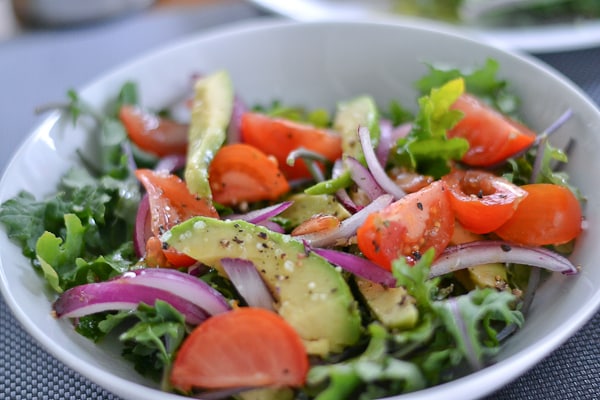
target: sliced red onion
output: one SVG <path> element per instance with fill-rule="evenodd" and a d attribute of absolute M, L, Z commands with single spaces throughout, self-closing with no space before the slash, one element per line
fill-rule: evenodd
<path fill-rule="evenodd" d="M 393 146 L 400 138 L 404 138 L 405 137 L 409 134 L 412 129 L 412 123 L 405 123 L 393 128 L 391 133 L 392 145 Z"/>
<path fill-rule="evenodd" d="M 383 167 L 379 162 L 371 145 L 370 133 L 367 127 L 359 127 L 358 134 L 367 165 L 375 180 L 379 185 L 382 188 L 396 199 L 404 197 L 405 193 L 386 173 Z"/>
<path fill-rule="evenodd" d="M 576 274 L 579 270 L 568 259 L 554 252 L 542 247 L 533 247 L 500 241 L 476 241 L 448 247 L 432 264 L 430 270 L 430 278 L 442 275 L 462 269 L 482 264 L 497 263 L 512 263 L 523 264 L 543 268 L 568 275 Z"/>
<path fill-rule="evenodd" d="M 284 233 L 285 232 L 284 228 L 280 225 L 272 221 L 268 220 L 264 220 L 256 224 L 257 225 L 263 226 L 268 229 L 274 232 L 280 233 Z"/>
<path fill-rule="evenodd" d="M 174 269 L 152 268 L 146 268 L 129 271 L 123 274 L 116 279 L 140 286 L 156 288 L 166 291 L 183 298 L 202 309 L 210 315 L 216 315 L 230 310 L 230 306 L 226 298 L 210 285 L 203 281 L 191 275 Z"/>
<path fill-rule="evenodd" d="M 183 315 L 189 324 L 196 325 L 208 318 L 208 314 L 201 308 L 189 301 L 165 290 L 135 284 L 128 279 L 116 279 L 114 280 L 77 286 L 66 291 L 53 303 L 53 311 L 58 318 L 73 318 L 106 311 L 136 309 L 141 302 L 154 306 L 157 299 L 167 302 Z"/>
<path fill-rule="evenodd" d="M 482 362 L 475 349 L 472 340 L 458 304 L 459 298 L 450 298 L 442 304 L 445 304 L 451 312 L 463 342 L 465 353 L 465 357 L 468 363 L 474 371 L 482 370 L 483 366 Z"/>
<path fill-rule="evenodd" d="M 148 240 L 152 235 L 151 226 L 151 215 L 148 195 L 144 194 L 138 206 L 134 227 L 133 240 L 134 250 L 137 257 L 144 257 L 146 250 L 146 244 Z"/>
<path fill-rule="evenodd" d="M 336 197 L 342 206 L 348 210 L 351 214 L 353 214 L 357 212 L 363 208 L 363 207 L 358 205 L 351 199 L 349 195 L 345 189 L 339 189 L 336 193 Z"/>
<path fill-rule="evenodd" d="M 242 116 L 248 109 L 245 103 L 237 96 L 234 97 L 231 119 L 228 126 L 227 133 L 227 143 L 230 144 L 239 143 L 241 140 L 241 131 L 240 131 Z"/>
<path fill-rule="evenodd" d="M 321 154 L 305 148 L 299 147 L 290 152 L 286 159 L 287 166 L 293 167 L 295 164 L 297 159 L 301 159 L 304 163 L 314 181 L 321 182 L 325 180 L 321 167 L 321 164 L 325 164 L 329 163 L 329 160 Z"/>
<path fill-rule="evenodd" d="M 159 160 L 154 169 L 156 171 L 166 171 L 172 173 L 184 167 L 186 163 L 186 155 L 170 155 L 164 157 Z"/>
<path fill-rule="evenodd" d="M 353 274 L 373 282 L 389 287 L 396 287 L 396 280 L 392 274 L 392 273 L 386 270 L 369 260 L 352 254 L 341 251 L 329 249 L 315 248 L 310 247 L 310 251 L 315 253 L 332 263 Z"/>
<path fill-rule="evenodd" d="M 380 210 L 393 202 L 393 196 L 386 194 L 379 197 L 362 209 L 348 218 L 341 222 L 340 227 L 337 229 L 297 236 L 297 239 L 306 241 L 310 246 L 317 247 L 322 247 L 334 245 L 339 241 L 346 242 L 347 239 L 355 235 L 356 231 L 365 221 L 369 214 Z"/>
<path fill-rule="evenodd" d="M 391 121 L 386 119 L 381 119 L 379 124 L 380 134 L 379 141 L 375 151 L 376 156 L 380 164 L 386 166 L 389 154 L 389 153 L 393 145 L 392 138 L 391 136 L 393 127 Z"/>
<path fill-rule="evenodd" d="M 353 180 L 367 195 L 371 201 L 380 196 L 386 193 L 376 181 L 370 171 L 366 168 L 357 160 L 353 157 L 348 156 L 344 161 L 348 168 Z"/>
<path fill-rule="evenodd" d="M 258 307 L 274 311 L 273 304 L 274 300 L 268 288 L 262 279 L 255 266 L 251 261 L 238 258 L 224 258 L 219 261 L 231 281 L 237 290 L 249 306 L 254 307 Z"/>
<path fill-rule="evenodd" d="M 123 141 L 121 144 L 121 148 L 127 159 L 127 164 L 129 171 L 133 174 L 136 169 L 137 169 L 137 165 L 133 154 L 133 150 L 131 146 L 131 142 L 127 141 Z"/>
<path fill-rule="evenodd" d="M 362 207 L 357 205 L 350 197 L 348 193 L 345 189 L 338 189 L 335 194 L 338 200 L 349 212 L 353 214 L 360 210 Z M 332 178 L 336 178 L 345 172 L 344 165 L 342 159 L 337 159 L 334 163 L 332 170 Z"/>
<path fill-rule="evenodd" d="M 250 223 L 257 224 L 269 219 L 280 214 L 292 205 L 294 201 L 285 201 L 277 204 L 243 214 L 232 214 L 226 218 L 233 219 L 240 219 Z"/>
<path fill-rule="evenodd" d="M 375 151 L 378 161 L 382 166 L 386 166 L 390 151 L 391 151 L 399 139 L 406 136 L 412 130 L 412 123 L 405 123 L 393 128 L 389 120 L 380 120 L 380 137 L 378 145 Z"/>

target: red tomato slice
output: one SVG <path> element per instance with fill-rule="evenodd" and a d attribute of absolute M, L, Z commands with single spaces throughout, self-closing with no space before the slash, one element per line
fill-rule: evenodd
<path fill-rule="evenodd" d="M 154 114 L 145 111 L 138 107 L 130 106 L 123 106 L 119 111 L 119 117 L 125 128 L 130 139 L 141 149 L 161 157 L 174 154 L 185 155 L 187 151 L 188 137 L 188 125 L 175 122 L 167 119 L 161 118 Z"/>
<path fill-rule="evenodd" d="M 297 333 L 285 320 L 275 313 L 264 309 L 246 307 L 213 316 L 196 328 L 183 343 L 178 353 L 171 372 L 171 382 L 177 388 L 187 391 L 194 387 L 214 389 L 225 388 L 270 386 L 288 386 L 297 387 L 303 385 L 309 366 L 308 357 L 302 341 Z"/>
<path fill-rule="evenodd" d="M 505 240 L 533 246 L 560 244 L 566 243 L 574 239 L 581 233 L 582 215 L 581 204 L 569 189 L 553 184 L 531 184 L 520 187 L 529 194 L 519 204 L 515 213 L 505 224 L 494 232 Z"/>
<path fill-rule="evenodd" d="M 467 171 L 457 170 L 443 177 L 444 182 L 449 190 L 450 203 L 457 219 L 466 229 L 474 233 L 482 234 L 492 232 L 506 222 L 514 213 L 521 200 L 527 196 L 527 192 L 503 178 L 487 172 L 471 170 Z"/>
<path fill-rule="evenodd" d="M 146 189 L 149 198 L 151 218 L 151 228 L 154 236 L 158 237 L 174 226 L 194 216 L 218 217 L 218 214 L 210 202 L 204 199 L 199 199 L 190 193 L 184 181 L 177 176 L 164 172 L 157 172 L 147 169 L 140 169 L 135 172 L 136 176 Z M 192 265 L 195 260 L 170 248 L 163 249 L 164 255 L 172 266 L 179 267 Z M 149 244 L 148 253 L 157 258 L 156 251 L 156 242 Z"/>
<path fill-rule="evenodd" d="M 263 200 L 274 200 L 289 191 L 289 184 L 278 167 L 277 161 L 251 145 L 240 143 L 224 146 L 217 152 L 209 167 L 209 180 L 214 200 L 224 205 L 234 205 L 244 202 L 251 202 Z"/>
<path fill-rule="evenodd" d="M 341 157 L 342 152 L 340 136 L 329 132 L 325 130 L 279 118 L 273 118 L 257 113 L 248 112 L 243 114 L 240 128 L 243 141 L 261 150 L 268 155 L 273 155 L 279 163 L 281 169 L 289 180 L 306 177 L 312 177 L 303 160 L 298 160 L 293 167 L 287 165 L 286 160 L 290 152 L 301 147 L 319 153 L 332 162 Z"/>
<path fill-rule="evenodd" d="M 464 94 L 453 104 L 452 108 L 464 112 L 464 117 L 448 133 L 448 137 L 461 137 L 467 140 L 470 146 L 462 160 L 465 164 L 473 166 L 490 166 L 500 162 L 516 154 L 530 146 L 535 140 L 536 134 L 525 126 L 503 115 L 473 96 Z"/>
<path fill-rule="evenodd" d="M 451 208 L 447 189 L 441 181 L 436 181 L 419 191 L 409 194 L 393 203 L 381 211 L 370 214 L 366 221 L 357 231 L 358 246 L 366 257 L 386 269 L 391 270 L 391 262 L 402 256 L 410 263 L 416 262 L 424 252 L 433 247 L 437 255 L 443 251 L 448 244 L 453 233 L 455 216 Z"/>

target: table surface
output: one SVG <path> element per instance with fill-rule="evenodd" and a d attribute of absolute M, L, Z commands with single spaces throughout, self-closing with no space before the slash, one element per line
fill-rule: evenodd
<path fill-rule="evenodd" d="M 177 38 L 219 25 L 267 15 L 265 11 L 240 1 L 191 1 L 166 1 L 146 10 L 88 26 L 53 30 L 23 28 L 8 16 L 10 5 L 7 0 L 0 0 L 0 129 L 0 172 L 4 170 L 11 157 L 30 131 L 44 118 L 31 112 L 36 106 L 63 97 L 68 89 L 80 87 L 95 77 L 124 62 L 168 43 Z M 117 397 L 67 367 L 38 346 L 20 326 L 4 301 L 0 299 L 0 399 L 94 399 L 117 400 Z M 486 398 L 490 399 L 600 399 L 600 312 L 578 332 L 578 333 L 526 374 Z M 600 47 L 581 50 L 534 55 L 560 71 L 582 88 L 596 103 L 600 105 Z M 97 51 L 108 47 L 111 51 Z"/>

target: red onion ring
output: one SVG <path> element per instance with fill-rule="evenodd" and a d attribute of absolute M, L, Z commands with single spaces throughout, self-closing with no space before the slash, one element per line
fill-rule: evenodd
<path fill-rule="evenodd" d="M 430 278 L 442 275 L 462 269 L 482 264 L 497 263 L 508 263 L 523 264 L 547 269 L 556 272 L 560 272 L 566 275 L 578 274 L 578 268 L 566 258 L 554 252 L 542 247 L 533 247 L 500 241 L 476 241 L 453 246 L 447 247 L 437 259 L 432 263 L 430 271 Z"/>
<path fill-rule="evenodd" d="M 386 193 L 376 181 L 370 171 L 366 168 L 357 160 L 353 157 L 348 157 L 344 160 L 352 177 L 352 179 L 367 195 L 371 201 L 380 196 Z"/>
<path fill-rule="evenodd" d="M 363 152 L 365 156 L 365 160 L 370 171 L 377 184 L 396 199 L 404 197 L 405 193 L 386 173 L 383 167 L 379 162 L 375 153 L 371 145 L 370 133 L 367 127 L 359 127 L 358 133 Z"/>
<path fill-rule="evenodd" d="M 73 318 L 106 311 L 136 309 L 141 302 L 152 305 L 159 299 L 168 303 L 185 316 L 186 321 L 190 324 L 197 325 L 209 317 L 202 308 L 186 300 L 167 291 L 151 287 L 135 285 L 126 279 L 115 279 L 115 280 L 76 286 L 64 292 L 53 304 L 53 311 L 57 318 Z"/>
<path fill-rule="evenodd" d="M 153 170 L 158 171 L 166 171 L 172 173 L 184 167 L 186 163 L 186 155 L 169 155 L 160 159 Z"/>
<path fill-rule="evenodd" d="M 198 278 L 183 272 L 174 269 L 152 268 L 145 268 L 129 271 L 114 279 L 139 286 L 150 287 L 163 290 L 169 292 L 174 295 L 181 297 L 204 310 L 208 315 L 215 315 L 231 310 L 227 299 L 211 286 Z"/>
<path fill-rule="evenodd" d="M 234 97 L 231 119 L 228 126 L 227 133 L 227 143 L 230 144 L 239 143 L 241 140 L 241 131 L 240 131 L 242 116 L 248 109 L 245 103 L 237 96 Z"/>
<path fill-rule="evenodd" d="M 250 307 L 258 307 L 274 311 L 273 304 L 274 300 L 262 278 L 256 269 L 255 265 L 251 261 L 238 258 L 224 258 L 220 260 L 221 265 L 227 274 L 229 278 L 239 293 Z"/>
<path fill-rule="evenodd" d="M 149 238 L 153 235 L 151 229 L 151 218 L 148 194 L 144 194 L 138 206 L 134 227 L 133 238 L 134 251 L 139 258 L 143 257 L 146 252 L 146 244 Z"/>
<path fill-rule="evenodd" d="M 382 268 L 368 259 L 341 251 L 329 249 L 315 248 L 310 247 L 310 251 L 315 253 L 324 258 L 331 263 L 338 266 L 347 271 L 364 279 L 389 287 L 396 287 L 396 280 L 392 273 Z"/>
<path fill-rule="evenodd" d="M 258 224 L 273 217 L 278 215 L 284 211 L 292 205 L 294 201 L 285 201 L 277 204 L 243 214 L 233 214 L 226 217 L 229 219 L 240 219 L 254 224 Z"/>

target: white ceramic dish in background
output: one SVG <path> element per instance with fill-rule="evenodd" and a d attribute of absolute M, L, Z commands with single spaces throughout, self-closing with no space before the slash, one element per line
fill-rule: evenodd
<path fill-rule="evenodd" d="M 12 2 L 15 14 L 24 22 L 36 25 L 58 27 L 93 22 L 112 17 L 129 12 L 137 11 L 147 7 L 153 4 L 155 0 L 54 0 L 50 1 L 46 0 L 13 0 Z"/>
<path fill-rule="evenodd" d="M 94 106 L 100 107 L 115 94 L 124 81 L 134 79 L 139 85 L 144 104 L 153 107 L 166 106 L 186 91 L 191 74 L 225 68 L 230 71 L 237 93 L 250 104 L 282 99 L 285 103 L 333 109 L 337 101 L 363 93 L 372 94 L 382 106 L 397 98 L 404 104 L 415 104 L 416 93 L 411 85 L 427 70 L 423 62 L 438 62 L 463 67 L 481 65 L 489 56 L 499 61 L 501 76 L 507 78 L 523 100 L 522 110 L 527 123 L 540 132 L 568 108 L 573 108 L 574 116 L 553 136 L 558 146 L 572 136 L 577 141 L 568 170 L 574 182 L 588 197 L 586 213 L 590 228 L 584 233 L 573 254 L 573 261 L 584 266 L 580 275 L 571 277 L 556 274 L 539 290 L 524 328 L 508 341 L 493 365 L 461 379 L 399 398 L 421 399 L 465 399 L 483 396 L 506 384 L 541 360 L 573 334 L 595 313 L 600 304 L 600 250 L 597 245 L 600 241 L 600 191 L 595 174 L 600 170 L 600 135 L 600 113 L 582 92 L 554 71 L 530 58 L 501 50 L 441 29 L 436 25 L 334 22 L 308 23 L 263 20 L 216 31 L 185 40 L 119 68 L 80 90 L 81 96 Z M 68 321 L 52 319 L 49 306 L 53 298 L 20 251 L 1 231 L 0 236 L 0 276 L 2 291 L 9 306 L 28 332 L 52 354 L 75 370 L 123 398 L 133 400 L 174 400 L 182 397 L 160 392 L 139 376 L 119 355 L 119 350 L 111 343 L 96 345 L 74 332 Z M 74 151 L 79 148 L 88 153 L 85 130 L 72 128 L 68 121 L 55 114 L 47 119 L 30 137 L 11 161 L 0 184 L 0 203 L 25 189 L 40 197 L 53 191 L 60 175 L 78 159 Z"/>
<path fill-rule="evenodd" d="M 567 23 L 520 27 L 489 27 L 472 26 L 466 28 L 482 37 L 513 49 L 522 50 L 537 53 L 582 49 L 600 45 L 600 19 L 595 20 L 581 21 L 571 24 Z M 263 8 L 284 16 L 300 21 L 310 21 L 345 18 L 362 20 L 369 19 L 391 19 L 401 22 L 409 17 L 389 12 L 392 2 L 398 0 L 344 0 L 250 0 L 255 4 Z"/>

